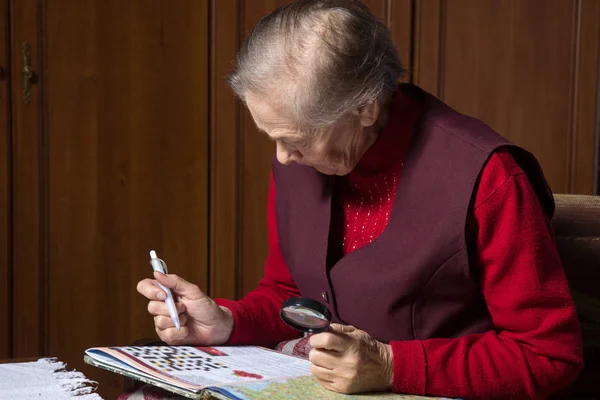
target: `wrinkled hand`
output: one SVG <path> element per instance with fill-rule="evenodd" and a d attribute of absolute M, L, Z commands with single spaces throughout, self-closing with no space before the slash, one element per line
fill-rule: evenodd
<path fill-rule="evenodd" d="M 350 326 L 332 324 L 328 331 L 311 336 L 310 344 L 313 348 L 309 354 L 309 359 L 312 363 L 311 372 L 323 386 L 331 391 L 348 394 L 391 390 L 393 378 L 393 358 L 391 346 L 379 342 L 372 338 L 365 332 Z"/>
<path fill-rule="evenodd" d="M 218 305 L 195 285 L 174 274 L 165 275 L 159 272 L 153 272 L 156 280 L 144 279 L 137 284 L 137 291 L 149 300 L 148 307 L 149 313 L 154 316 L 155 329 L 160 339 L 171 345 L 181 345 L 185 344 L 198 345 L 216 345 L 225 343 L 229 338 L 233 328 L 233 317 L 230 310 Z M 166 296 L 165 292 L 157 286 L 156 281 L 171 289 L 179 315 L 180 325 L 180 330 L 176 329 L 170 317 L 164 300 Z"/>

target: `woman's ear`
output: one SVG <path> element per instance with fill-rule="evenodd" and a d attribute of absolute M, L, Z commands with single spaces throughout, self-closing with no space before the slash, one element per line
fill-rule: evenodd
<path fill-rule="evenodd" d="M 376 99 L 374 101 L 353 111 L 354 115 L 358 116 L 360 122 L 362 126 L 367 127 L 372 126 L 377 120 L 379 116 L 380 108 L 379 103 Z"/>

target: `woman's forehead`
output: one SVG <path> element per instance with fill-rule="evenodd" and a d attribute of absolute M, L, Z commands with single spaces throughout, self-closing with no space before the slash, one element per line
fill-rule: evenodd
<path fill-rule="evenodd" d="M 290 112 L 280 102 L 272 101 L 254 96 L 250 95 L 246 97 L 246 104 L 255 122 L 260 129 L 267 130 L 271 128 L 282 127 L 282 126 L 291 127 L 296 125 L 294 122 Z"/>

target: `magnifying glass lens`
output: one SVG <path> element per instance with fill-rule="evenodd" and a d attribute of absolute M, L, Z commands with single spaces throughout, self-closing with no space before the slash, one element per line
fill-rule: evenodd
<path fill-rule="evenodd" d="M 287 308 L 282 311 L 288 319 L 292 320 L 298 324 L 309 327 L 321 328 L 322 327 L 327 326 L 328 322 L 326 318 L 322 314 L 312 310 L 301 307 L 292 306 Z"/>
<path fill-rule="evenodd" d="M 325 331 L 331 322 L 331 318 L 329 310 L 322 304 L 313 300 L 305 298 L 294 298 L 286 300 L 282 307 L 280 313 L 282 320 L 292 327 L 301 331 L 313 333 Z"/>

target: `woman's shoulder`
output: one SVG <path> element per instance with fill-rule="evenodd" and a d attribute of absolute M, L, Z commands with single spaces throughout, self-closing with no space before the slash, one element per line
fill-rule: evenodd
<path fill-rule="evenodd" d="M 476 208 L 487 202 L 502 188 L 509 185 L 511 181 L 517 186 L 521 185 L 514 181 L 523 179 L 527 182 L 527 176 L 524 170 L 518 163 L 511 151 L 510 147 L 504 147 L 496 150 L 492 153 L 482 170 L 476 192 L 474 206 Z M 525 182 L 526 186 L 529 183 Z"/>

